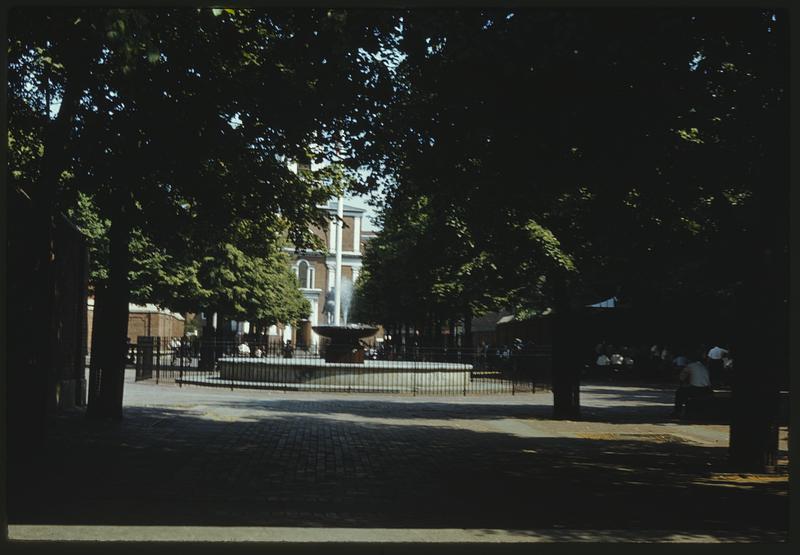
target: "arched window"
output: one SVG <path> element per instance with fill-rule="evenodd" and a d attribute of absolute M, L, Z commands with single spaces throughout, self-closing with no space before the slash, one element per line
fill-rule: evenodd
<path fill-rule="evenodd" d="M 300 260 L 295 268 L 295 272 L 298 278 L 301 288 L 314 288 L 314 268 L 306 260 Z"/>

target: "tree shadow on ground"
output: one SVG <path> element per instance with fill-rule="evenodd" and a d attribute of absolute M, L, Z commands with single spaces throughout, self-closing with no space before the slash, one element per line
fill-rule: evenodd
<path fill-rule="evenodd" d="M 282 403 L 293 411 L 298 403 L 306 403 L 303 410 L 313 413 L 341 412 L 367 417 L 382 417 L 386 406 L 392 406 L 393 418 L 409 418 L 478 419 L 483 420 L 519 418 L 552 419 L 552 394 L 540 391 L 535 394 L 525 392 L 506 396 L 507 402 L 497 402 L 497 396 L 490 402 L 481 402 L 481 395 L 450 397 L 445 401 L 435 396 L 384 395 L 373 394 L 371 398 L 359 398 L 357 392 L 352 398 L 346 393 L 319 393 L 311 398 L 303 398 L 309 393 L 289 392 L 284 399 L 277 390 L 259 392 L 269 396 L 259 397 L 232 396 L 209 397 L 202 399 L 202 403 L 216 403 L 222 406 L 234 405 L 244 410 L 270 408 L 280 409 Z M 614 386 L 607 384 L 586 383 L 581 387 L 582 403 L 580 420 L 594 423 L 663 424 L 676 422 L 671 416 L 674 400 L 674 388 L 645 385 Z M 725 419 L 704 418 L 693 420 L 681 420 L 682 425 L 726 424 Z M 189 386 L 188 391 L 210 391 L 205 388 Z M 225 388 L 214 388 L 214 392 L 225 392 Z"/>
<path fill-rule="evenodd" d="M 401 402 L 376 400 L 317 399 L 307 401 L 295 399 L 266 398 L 262 399 L 221 399 L 212 402 L 218 406 L 226 406 L 244 411 L 257 410 L 297 411 L 314 414 L 342 413 L 368 418 L 387 417 L 387 406 L 391 406 L 391 417 L 400 419 L 491 420 L 514 418 L 550 420 L 553 412 L 552 403 L 530 394 L 530 403 L 519 403 L 520 395 L 512 403 L 482 403 L 472 400 L 468 402 L 445 402 L 429 398 L 405 399 Z M 599 423 L 662 424 L 676 422 L 671 416 L 673 405 L 668 401 L 646 403 L 639 400 L 635 405 L 623 404 L 629 397 L 621 394 L 617 399 L 602 400 L 609 406 L 586 405 L 581 407 L 580 421 Z M 706 421 L 687 421 L 681 421 L 681 425 L 703 425 Z"/>
<path fill-rule="evenodd" d="M 688 444 L 666 437 L 662 442 L 627 439 L 526 438 L 490 431 L 339 419 L 298 406 L 295 412 L 237 414 L 222 412 L 148 407 L 128 408 L 126 420 L 117 424 L 90 423 L 75 415 L 64 417 L 45 447 L 20 468 L 9 469 L 9 519 L 10 523 L 152 525 L 326 526 L 507 529 L 522 530 L 540 529 L 727 530 L 755 537 L 765 530 L 785 530 L 789 526 L 787 481 L 743 481 L 719 476 L 726 471 L 726 449 Z"/>

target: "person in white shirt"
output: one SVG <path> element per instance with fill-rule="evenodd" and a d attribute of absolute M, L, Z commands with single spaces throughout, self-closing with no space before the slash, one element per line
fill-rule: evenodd
<path fill-rule="evenodd" d="M 714 360 L 721 360 L 728 355 L 729 351 L 725 349 L 718 346 L 713 346 L 708 352 L 708 358 Z"/>
<path fill-rule="evenodd" d="M 169 344 L 172 354 L 172 363 L 174 364 L 176 359 L 180 358 L 180 350 L 181 344 L 179 339 L 173 337 L 170 341 Z"/>
<path fill-rule="evenodd" d="M 721 381 L 724 368 L 724 358 L 727 358 L 729 354 L 728 350 L 715 345 L 707 352 L 708 366 L 712 383 L 716 385 L 720 383 Z"/>
<path fill-rule="evenodd" d="M 679 378 L 681 383 L 675 394 L 675 407 L 672 416 L 679 417 L 681 416 L 687 402 L 690 398 L 706 396 L 713 394 L 708 368 L 700 361 L 700 357 L 696 357 L 693 361 L 686 365 L 681 372 Z"/>
<path fill-rule="evenodd" d="M 249 346 L 245 341 L 238 346 L 238 354 L 244 356 L 249 356 L 251 352 Z"/>

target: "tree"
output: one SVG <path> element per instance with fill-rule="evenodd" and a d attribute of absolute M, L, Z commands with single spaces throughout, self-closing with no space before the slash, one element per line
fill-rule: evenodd
<path fill-rule="evenodd" d="M 70 205 L 80 191 L 91 194 L 102 219 L 108 220 L 108 276 L 96 284 L 95 328 L 90 389 L 90 414 L 120 418 L 128 302 L 130 298 L 131 238 L 137 228 L 158 248 L 173 256 L 192 248 L 204 253 L 222 244 L 229 225 L 249 221 L 287 229 L 292 242 L 301 245 L 310 241 L 309 224 L 323 217 L 316 206 L 330 197 L 330 189 L 289 172 L 285 163 L 315 145 L 314 156 L 326 156 L 337 146 L 346 156 L 351 136 L 364 136 L 365 118 L 381 101 L 382 65 L 369 56 L 380 44 L 381 28 L 391 21 L 370 21 L 363 14 L 331 10 L 281 11 L 180 9 L 160 10 L 91 10 L 17 11 L 12 14 L 12 66 L 22 68 L 11 81 L 11 96 L 26 101 L 25 63 L 49 58 L 56 69 L 47 83 L 62 101 L 56 120 L 45 118 L 41 174 L 35 190 L 47 206 Z M 268 98 L 251 92 L 260 90 L 268 91 Z M 66 172 L 75 176 L 71 181 L 62 178 Z"/>
<path fill-rule="evenodd" d="M 402 80 L 395 89 L 395 100 L 385 122 L 387 148 L 381 163 L 394 172 L 392 199 L 427 199 L 466 216 L 463 220 L 519 305 L 542 303 L 554 305 L 558 328 L 568 329 L 571 311 L 588 297 L 616 294 L 653 315 L 671 307 L 690 307 L 696 314 L 735 309 L 742 353 L 757 350 L 762 329 L 782 338 L 787 286 L 779 277 L 786 260 L 786 14 L 760 10 L 692 11 L 503 10 L 405 11 L 400 46 L 406 57 L 396 71 Z M 554 344 L 556 415 L 578 416 L 577 373 L 566 349 Z M 744 399 L 740 421 L 761 422 L 762 437 L 777 437 L 767 423 L 775 371 L 762 370 L 765 383 L 758 402 L 740 389 L 736 397 Z M 733 307 L 733 297 L 744 298 L 753 305 Z M 751 456 L 771 458 L 764 450 L 750 449 Z M 783 364 L 773 359 L 771 369 Z"/>
<path fill-rule="evenodd" d="M 208 250 L 186 249 L 180 258 L 155 245 L 141 228 L 132 229 L 130 242 L 131 266 L 128 276 L 131 289 L 131 301 L 139 304 L 154 303 L 175 310 L 216 312 L 234 318 L 251 320 L 270 325 L 279 322 L 293 322 L 307 315 L 309 308 L 297 286 L 295 277 L 289 269 L 289 259 L 281 249 L 283 242 L 265 240 L 280 234 L 257 226 L 252 222 L 243 222 L 238 226 L 240 233 L 230 233 L 227 238 L 229 242 L 214 246 L 208 246 Z M 108 278 L 108 264 L 109 242 L 107 237 L 110 221 L 101 219 L 90 197 L 80 193 L 77 206 L 68 213 L 89 240 L 91 268 L 89 286 L 91 290 Z"/>
<path fill-rule="evenodd" d="M 473 235 L 456 206 L 434 205 L 429 196 L 422 196 L 409 203 L 398 198 L 388 201 L 381 217 L 382 231 L 369 245 L 364 259 L 364 266 L 357 305 L 361 318 L 396 325 L 413 324 L 415 328 L 429 331 L 423 339 L 431 342 L 430 330 L 440 330 L 444 322 L 463 321 L 469 329 L 472 317 L 503 305 L 509 297 L 497 295 L 504 288 L 496 283 L 502 277 L 492 269 L 492 257 L 474 242 Z M 437 203 L 442 199 L 432 197 Z"/>
<path fill-rule="evenodd" d="M 273 251 L 270 258 L 250 257 L 230 243 L 220 245 L 219 251 L 213 256 L 204 257 L 198 270 L 199 277 L 207 296 L 202 306 L 207 310 L 216 311 L 226 316 L 242 320 L 252 320 L 260 324 L 293 323 L 309 314 L 310 305 L 299 291 L 296 278 L 290 269 L 288 257 L 283 252 Z"/>

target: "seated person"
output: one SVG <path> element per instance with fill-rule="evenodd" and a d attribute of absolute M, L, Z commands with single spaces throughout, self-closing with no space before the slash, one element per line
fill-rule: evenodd
<path fill-rule="evenodd" d="M 622 365 L 629 367 L 633 367 L 635 363 L 634 358 L 634 353 L 632 349 L 626 346 L 621 349 L 622 361 Z"/>
<path fill-rule="evenodd" d="M 689 359 L 684 354 L 679 354 L 673 358 L 671 363 L 672 367 L 672 376 L 679 376 L 689 363 Z"/>
<path fill-rule="evenodd" d="M 249 346 L 246 342 L 242 342 L 238 347 L 238 354 L 242 356 L 249 356 L 251 352 Z"/>
<path fill-rule="evenodd" d="M 689 362 L 687 357 L 680 354 L 672 359 L 672 364 L 674 368 L 680 371 L 684 369 L 688 364 Z"/>
<path fill-rule="evenodd" d="M 286 340 L 285 344 L 283 348 L 283 354 L 284 358 L 293 358 L 294 348 L 291 340 Z"/>
<path fill-rule="evenodd" d="M 681 384 L 677 390 L 675 396 L 675 407 L 672 416 L 678 417 L 682 415 L 683 411 L 688 400 L 691 398 L 711 395 L 712 391 L 708 368 L 701 361 L 702 355 L 695 358 L 695 360 L 686 365 L 681 372 L 679 377 Z"/>
<path fill-rule="evenodd" d="M 606 366 L 610 365 L 610 361 L 609 357 L 604 354 L 600 354 L 602 355 L 599 355 L 596 361 L 596 365 L 599 366 Z"/>

